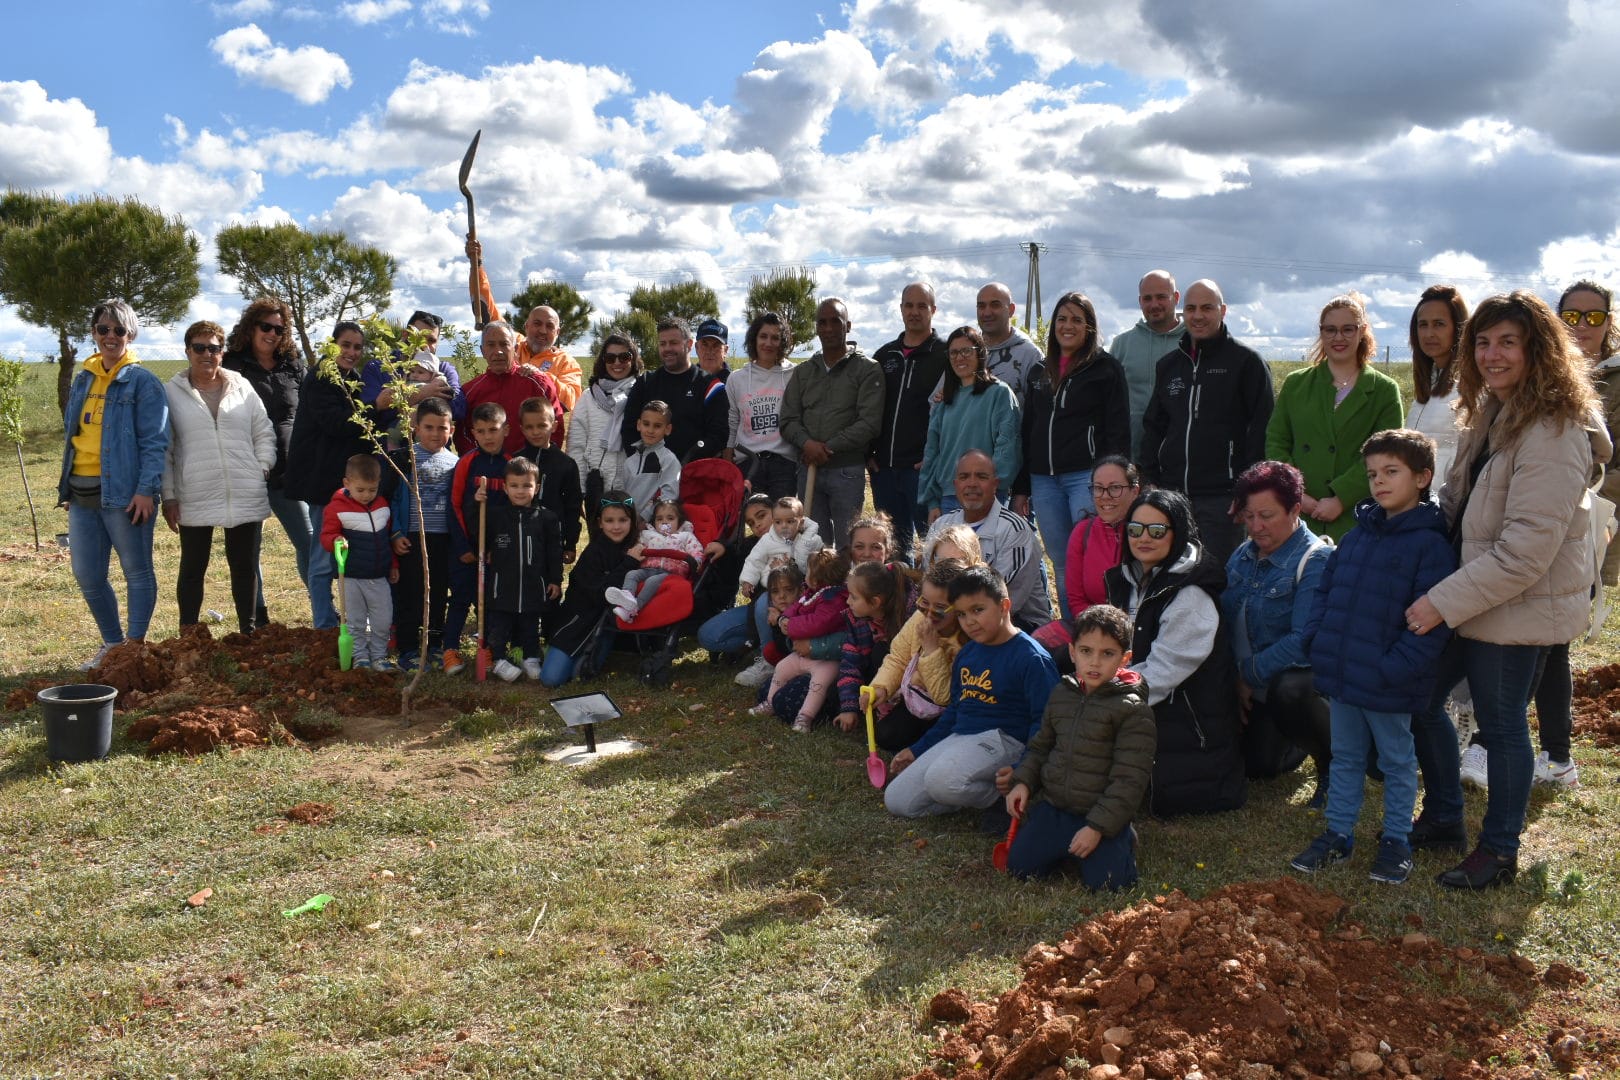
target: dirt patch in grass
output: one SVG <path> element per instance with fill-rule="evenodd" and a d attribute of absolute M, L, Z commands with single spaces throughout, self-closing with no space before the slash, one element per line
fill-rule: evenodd
<path fill-rule="evenodd" d="M 1590 739 L 1596 746 L 1606 748 L 1620 746 L 1620 664 L 1608 664 L 1575 673 L 1573 679 L 1572 728 L 1574 733 Z"/>
<path fill-rule="evenodd" d="M 323 803 L 306 801 L 297 804 L 282 812 L 282 816 L 289 821 L 308 826 L 320 826 L 329 823 L 335 813 L 333 805 Z"/>
<path fill-rule="evenodd" d="M 1448 948 L 1417 931 L 1389 940 L 1369 937 L 1355 923 L 1341 925 L 1344 901 L 1291 880 L 1225 886 L 1196 901 L 1178 892 L 1096 917 L 1067 933 L 1059 944 L 1038 943 L 1022 957 L 1023 982 L 994 1001 L 973 1003 L 955 987 L 936 996 L 930 1010 L 934 1019 L 963 1025 L 957 1030 L 940 1027 L 935 1067 L 916 1074 L 913 1080 L 972 1075 L 997 1080 L 1046 1080 L 1205 1076 L 1253 1079 L 1324 1076 L 1425 1076 L 1452 1080 L 1508 1075 L 1507 1062 L 1550 1064 L 1556 1053 L 1567 1055 L 1563 1068 L 1611 1067 L 1620 1062 L 1620 1043 L 1613 1032 L 1559 1020 L 1584 1013 L 1575 996 L 1585 976 L 1559 965 L 1542 974 L 1529 959 Z M 1541 1041 L 1519 1026 L 1533 1007 L 1553 1034 Z"/>
<path fill-rule="evenodd" d="M 274 741 L 290 743 L 294 740 L 284 730 L 273 726 L 248 705 L 200 706 L 170 712 L 149 714 L 132 722 L 127 734 L 132 740 L 149 743 L 150 754 L 175 752 L 193 755 L 207 752 L 219 746 L 250 747 L 267 745 Z"/>

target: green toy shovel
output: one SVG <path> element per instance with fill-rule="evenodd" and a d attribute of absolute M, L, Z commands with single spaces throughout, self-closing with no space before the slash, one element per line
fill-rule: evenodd
<path fill-rule="evenodd" d="M 344 582 L 344 578 L 349 547 L 347 540 L 340 536 L 334 540 L 333 553 L 338 573 L 338 600 L 340 616 L 340 631 L 338 641 L 338 657 L 341 670 L 346 671 L 352 669 L 354 641 L 347 621 Z"/>

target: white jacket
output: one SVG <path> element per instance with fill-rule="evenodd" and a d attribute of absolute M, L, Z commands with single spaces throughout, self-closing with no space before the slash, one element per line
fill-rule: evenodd
<path fill-rule="evenodd" d="M 805 516 L 798 534 L 792 542 L 783 540 L 773 527 L 760 537 L 746 560 L 740 576 L 740 583 L 763 589 L 774 559 L 791 558 L 801 570 L 807 572 L 809 556 L 823 546 L 819 533 L 818 522 Z"/>
<path fill-rule="evenodd" d="M 567 433 L 566 450 L 578 466 L 581 485 L 585 483 L 591 469 L 599 469 L 604 482 L 604 490 L 613 490 L 622 486 L 621 469 L 624 457 L 619 432 L 619 421 L 627 388 L 616 395 L 606 394 L 600 382 L 587 388 L 578 398 L 572 411 Z M 588 517 L 596 508 L 587 508 Z"/>
<path fill-rule="evenodd" d="M 200 394 L 192 387 L 188 370 L 177 373 L 165 385 L 170 413 L 171 434 L 162 486 L 164 500 L 179 502 L 181 525 L 232 527 L 265 519 L 271 514 L 264 477 L 277 461 L 275 429 L 256 390 L 240 375 L 227 369 L 220 369 L 225 385 L 217 420 Z"/>

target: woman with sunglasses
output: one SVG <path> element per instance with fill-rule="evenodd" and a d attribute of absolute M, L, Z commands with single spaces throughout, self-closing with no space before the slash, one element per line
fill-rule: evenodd
<path fill-rule="evenodd" d="M 1330 300 L 1319 314 L 1319 337 L 1308 356 L 1309 366 L 1286 377 L 1267 427 L 1266 457 L 1294 464 L 1304 477 L 1303 512 L 1318 524 L 1319 532 L 1338 540 L 1355 525 L 1355 506 L 1370 496 L 1365 466 L 1359 448 L 1373 433 L 1401 426 L 1403 414 L 1399 388 L 1392 378 L 1372 369 L 1369 362 L 1376 346 L 1363 301 L 1355 295 L 1340 295 Z"/>
<path fill-rule="evenodd" d="M 1270 778 L 1295 769 L 1307 752 L 1316 762 L 1317 788 L 1309 803 L 1313 808 L 1325 805 L 1331 750 L 1330 714 L 1326 699 L 1316 693 L 1302 635 L 1316 600 L 1317 586 L 1332 549 L 1301 520 L 1305 483 L 1298 469 L 1286 462 L 1262 461 L 1240 475 L 1234 489 L 1234 503 L 1248 536 L 1226 563 L 1227 586 L 1220 602 L 1238 672 L 1237 691 L 1240 710 L 1247 717 L 1243 737 L 1245 765 L 1249 778 Z"/>
<path fill-rule="evenodd" d="M 587 505 L 603 491 L 618 488 L 624 455 L 619 435 L 627 395 L 643 368 L 638 346 L 627 334 L 610 333 L 601 341 L 586 389 L 576 401 L 567 433 L 567 451 L 577 465 L 587 498 Z"/>
<path fill-rule="evenodd" d="M 1093 303 L 1081 292 L 1068 292 L 1054 306 L 1044 362 L 1031 369 L 1024 391 L 1021 437 L 1024 468 L 1013 483 L 1013 511 L 1027 516 L 1032 503 L 1045 550 L 1051 559 L 1058 583 L 1060 618 L 1066 622 L 1074 615 L 1066 586 L 1066 551 L 1074 527 L 1096 509 L 1092 494 L 1092 474 L 1097 460 L 1107 455 L 1127 454 L 1130 446 L 1130 411 L 1125 373 L 1117 359 L 1100 347 Z M 1070 652 L 1065 641 L 1062 653 Z"/>
<path fill-rule="evenodd" d="M 1144 678 L 1155 715 L 1157 740 L 1150 791 L 1150 809 L 1157 816 L 1217 812 L 1241 807 L 1247 796 L 1230 654 L 1227 650 L 1216 600 L 1226 579 L 1220 563 L 1201 546 L 1191 503 L 1180 492 L 1158 489 L 1140 493 L 1130 507 L 1125 527 L 1127 549 L 1119 565 L 1105 574 L 1109 602 L 1130 614 L 1134 627 L 1129 666 Z"/>
<path fill-rule="evenodd" d="M 787 358 L 793 346 L 791 328 L 780 314 L 767 310 L 754 318 L 746 331 L 744 348 L 750 362 L 731 375 L 725 387 L 729 410 L 727 447 L 721 455 L 731 461 L 739 447 L 755 455 L 750 490 L 765 493 L 773 499 L 797 494 L 797 451 L 780 433 L 780 406 L 794 366 Z"/>
<path fill-rule="evenodd" d="M 954 493 L 954 470 L 963 453 L 976 449 L 992 458 L 999 482 L 997 497 L 1005 505 L 1021 464 L 1019 403 L 1013 388 L 990 373 L 985 339 L 976 327 L 960 326 L 947 337 L 948 370 L 944 376 L 941 400 L 930 416 L 918 492 L 919 505 L 928 508 L 927 521 L 931 526 L 942 512 L 961 509 Z"/>
<path fill-rule="evenodd" d="M 366 346 L 365 332 L 357 322 L 345 321 L 335 325 L 333 339 L 336 349 L 334 370 L 327 374 L 319 367 L 310 368 L 299 390 L 299 403 L 289 443 L 284 484 L 285 495 L 306 505 L 312 538 L 308 548 L 308 583 L 314 626 L 319 629 L 335 628 L 339 622 L 331 591 L 334 569 L 331 555 L 319 543 L 326 504 L 342 486 L 348 459 L 357 454 L 376 454 L 380 449 L 366 434 L 358 419 L 378 427 L 377 412 L 361 402 L 361 374 Z"/>
<path fill-rule="evenodd" d="M 1600 398 L 1604 426 L 1611 444 L 1620 421 L 1620 357 L 1615 357 L 1617 336 L 1611 315 L 1612 293 L 1606 288 L 1586 279 L 1568 286 L 1559 300 L 1559 316 L 1590 367 Z M 1540 749 L 1534 763 L 1533 784 L 1562 788 L 1579 787 L 1578 770 L 1571 755 L 1573 686 L 1568 642 L 1549 647 L 1534 693 Z M 1477 744 L 1465 750 L 1462 769 L 1463 778 L 1482 788 L 1488 785 L 1488 752 Z M 1614 585 L 1620 572 L 1620 544 L 1612 544 L 1603 556 L 1601 585 Z M 1611 501 L 1620 502 L 1620 470 L 1610 467 L 1603 470 L 1600 493 Z M 1593 441 L 1594 461 L 1601 453 L 1600 443 Z M 1616 464 L 1611 456 L 1608 465 Z"/>
<path fill-rule="evenodd" d="M 264 479 L 276 463 L 277 445 L 275 430 L 260 398 L 245 378 L 222 367 L 225 333 L 216 323 L 204 321 L 191 324 L 184 336 L 189 368 L 173 376 L 166 385 L 172 433 L 163 485 L 165 522 L 180 536 L 180 560 L 177 587 L 180 626 L 198 623 L 215 527 L 222 528 L 233 602 L 240 631 L 246 635 L 255 629 L 261 523 L 271 513 Z"/>
<path fill-rule="evenodd" d="M 102 646 L 80 670 L 94 670 L 112 648 L 127 639 L 115 593 L 107 577 L 111 554 L 116 550 L 128 590 L 128 639 L 144 640 L 158 593 L 152 558 L 154 523 L 170 434 L 168 402 L 161 380 L 143 368 L 128 347 L 138 336 L 139 326 L 135 312 L 125 300 L 114 298 L 101 301 L 95 308 L 90 323 L 97 351 L 87 359 L 70 386 L 66 412 L 64 452 L 58 487 L 59 505 L 67 508 L 72 571 L 101 634 Z"/>
<path fill-rule="evenodd" d="M 1434 490 L 1438 492 L 1450 470 L 1459 436 L 1455 421 L 1455 405 L 1458 398 L 1456 372 L 1454 361 L 1462 329 L 1468 318 L 1467 305 L 1454 285 L 1443 284 L 1426 287 L 1411 315 L 1409 327 L 1409 342 L 1412 353 L 1413 399 L 1403 427 L 1419 431 L 1436 441 Z"/>

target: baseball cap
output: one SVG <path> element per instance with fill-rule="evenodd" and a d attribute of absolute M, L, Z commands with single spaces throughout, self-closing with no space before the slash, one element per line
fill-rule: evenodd
<path fill-rule="evenodd" d="M 725 324 L 715 318 L 708 318 L 699 324 L 696 331 L 695 338 L 699 340 L 706 338 L 715 338 L 724 343 L 728 343 L 728 330 Z"/>

